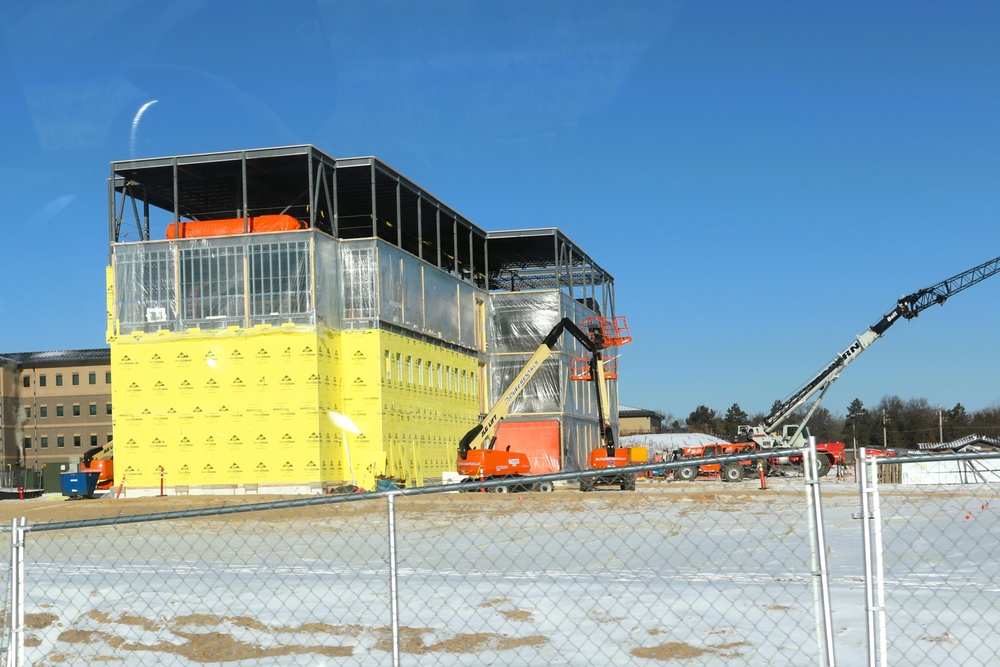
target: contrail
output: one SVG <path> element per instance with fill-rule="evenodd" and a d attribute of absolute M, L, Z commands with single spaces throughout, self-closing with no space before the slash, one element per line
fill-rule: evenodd
<path fill-rule="evenodd" d="M 138 125 L 143 115 L 149 107 L 158 102 L 158 100 L 152 100 L 142 105 L 136 114 L 132 122 L 130 137 L 130 157 L 135 158 L 135 148 Z"/>

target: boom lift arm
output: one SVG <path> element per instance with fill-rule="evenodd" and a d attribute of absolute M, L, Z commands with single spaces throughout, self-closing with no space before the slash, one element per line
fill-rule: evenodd
<path fill-rule="evenodd" d="M 783 445 L 792 446 L 821 401 L 825 393 L 843 370 L 874 342 L 880 338 L 898 319 L 913 319 L 930 306 L 943 303 L 950 297 L 1000 272 L 1000 256 L 929 287 L 917 291 L 898 300 L 896 306 L 859 336 L 826 367 L 809 381 L 795 394 L 773 410 L 757 427 L 740 427 L 740 433 L 758 441 L 765 438 L 789 419 L 794 412 L 816 394 L 820 394 L 793 436 Z"/>
<path fill-rule="evenodd" d="M 515 400 L 546 359 L 550 357 L 557 342 L 565 331 L 581 342 L 589 353 L 589 362 L 592 378 L 603 378 L 603 369 L 600 358 L 600 351 L 604 346 L 604 337 L 599 328 L 590 329 L 589 334 L 568 318 L 563 318 L 548 334 L 519 373 L 503 392 L 500 398 L 483 419 L 462 438 L 459 444 L 459 458 L 465 460 L 470 449 L 492 449 L 500 422 L 508 415 Z M 611 437 L 611 431 L 606 422 L 606 407 L 607 397 L 606 390 L 597 394 L 600 430 L 606 441 Z M 603 382 L 599 380 L 599 385 L 603 386 Z"/>
<path fill-rule="evenodd" d="M 111 441 L 102 446 L 95 447 L 86 451 L 81 458 L 81 461 L 84 468 L 89 468 L 92 461 L 96 459 L 99 460 L 108 459 L 113 457 L 113 441 Z"/>

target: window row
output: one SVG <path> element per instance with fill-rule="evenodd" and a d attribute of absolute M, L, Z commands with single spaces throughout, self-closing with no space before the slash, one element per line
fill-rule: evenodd
<path fill-rule="evenodd" d="M 394 380 L 401 383 L 456 393 L 460 395 L 475 396 L 477 384 L 475 373 L 447 365 L 384 350 L 385 381 L 390 382 Z"/>
<path fill-rule="evenodd" d="M 62 448 L 66 446 L 66 437 L 62 435 L 55 436 L 55 447 Z M 83 443 L 83 436 L 79 435 L 72 435 L 72 447 L 81 447 Z M 49 436 L 39 436 L 38 441 L 39 447 L 44 449 L 49 447 Z M 23 441 L 25 451 L 31 449 L 35 443 L 33 437 L 25 437 Z M 89 447 L 98 447 L 99 436 L 94 434 L 89 434 Z M 105 443 L 112 441 L 112 434 L 106 434 Z"/>
<path fill-rule="evenodd" d="M 74 386 L 80 386 L 81 373 L 71 373 L 71 384 Z M 46 387 L 48 382 L 46 374 L 38 374 L 37 379 L 39 387 Z M 89 385 L 97 385 L 97 372 L 89 372 L 87 379 Z M 63 373 L 56 373 L 54 377 L 55 386 L 64 386 Z M 25 373 L 22 378 L 23 386 L 26 388 L 31 386 L 31 374 Z M 105 384 L 111 384 L 111 371 L 105 371 Z"/>
<path fill-rule="evenodd" d="M 39 405 L 37 414 L 39 418 L 48 418 L 48 405 Z M 98 415 L 98 403 L 90 403 L 88 407 L 88 414 L 93 417 Z M 65 407 L 60 404 L 55 406 L 55 417 L 65 417 Z M 77 417 L 81 416 L 82 405 L 78 404 L 72 404 L 72 416 Z M 32 419 L 32 407 L 28 406 L 23 408 L 24 416 L 26 420 Z M 112 403 L 105 403 L 105 415 L 112 415 Z"/>

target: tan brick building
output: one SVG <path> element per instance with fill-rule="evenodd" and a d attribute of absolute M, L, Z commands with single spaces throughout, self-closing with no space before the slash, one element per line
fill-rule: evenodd
<path fill-rule="evenodd" d="M 106 348 L 0 354 L 0 442 L 4 468 L 22 466 L 28 469 L 41 470 L 46 463 L 62 463 L 82 456 L 88 449 L 105 444 L 113 438 L 112 420 L 110 350 Z"/>

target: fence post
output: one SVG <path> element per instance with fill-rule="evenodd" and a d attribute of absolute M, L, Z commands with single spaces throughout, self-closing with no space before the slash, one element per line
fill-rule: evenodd
<path fill-rule="evenodd" d="M 878 468 L 877 457 L 868 457 L 866 448 L 860 448 L 857 463 L 857 477 L 860 489 L 863 525 L 863 557 L 865 568 L 867 625 L 869 662 L 869 667 L 887 667 L 887 648 L 881 520 L 878 490 Z"/>
<path fill-rule="evenodd" d="M 835 667 L 835 657 L 828 567 L 826 557 L 826 547 L 816 449 L 816 436 L 810 436 L 805 453 L 805 464 L 804 468 L 806 485 L 808 514 L 811 537 L 812 565 L 813 569 L 817 640 L 820 666 Z"/>
<path fill-rule="evenodd" d="M 24 658 L 24 542 L 26 518 L 12 519 L 12 532 L 10 574 L 10 585 L 9 589 L 10 599 L 9 638 L 6 660 L 7 667 L 22 667 Z"/>
<path fill-rule="evenodd" d="M 396 537 L 395 516 L 395 497 L 398 493 L 390 492 L 386 496 L 388 504 L 389 562 L 392 647 L 392 661 L 393 667 L 399 667 L 400 662 L 399 639 L 399 614 L 398 603 Z"/>

